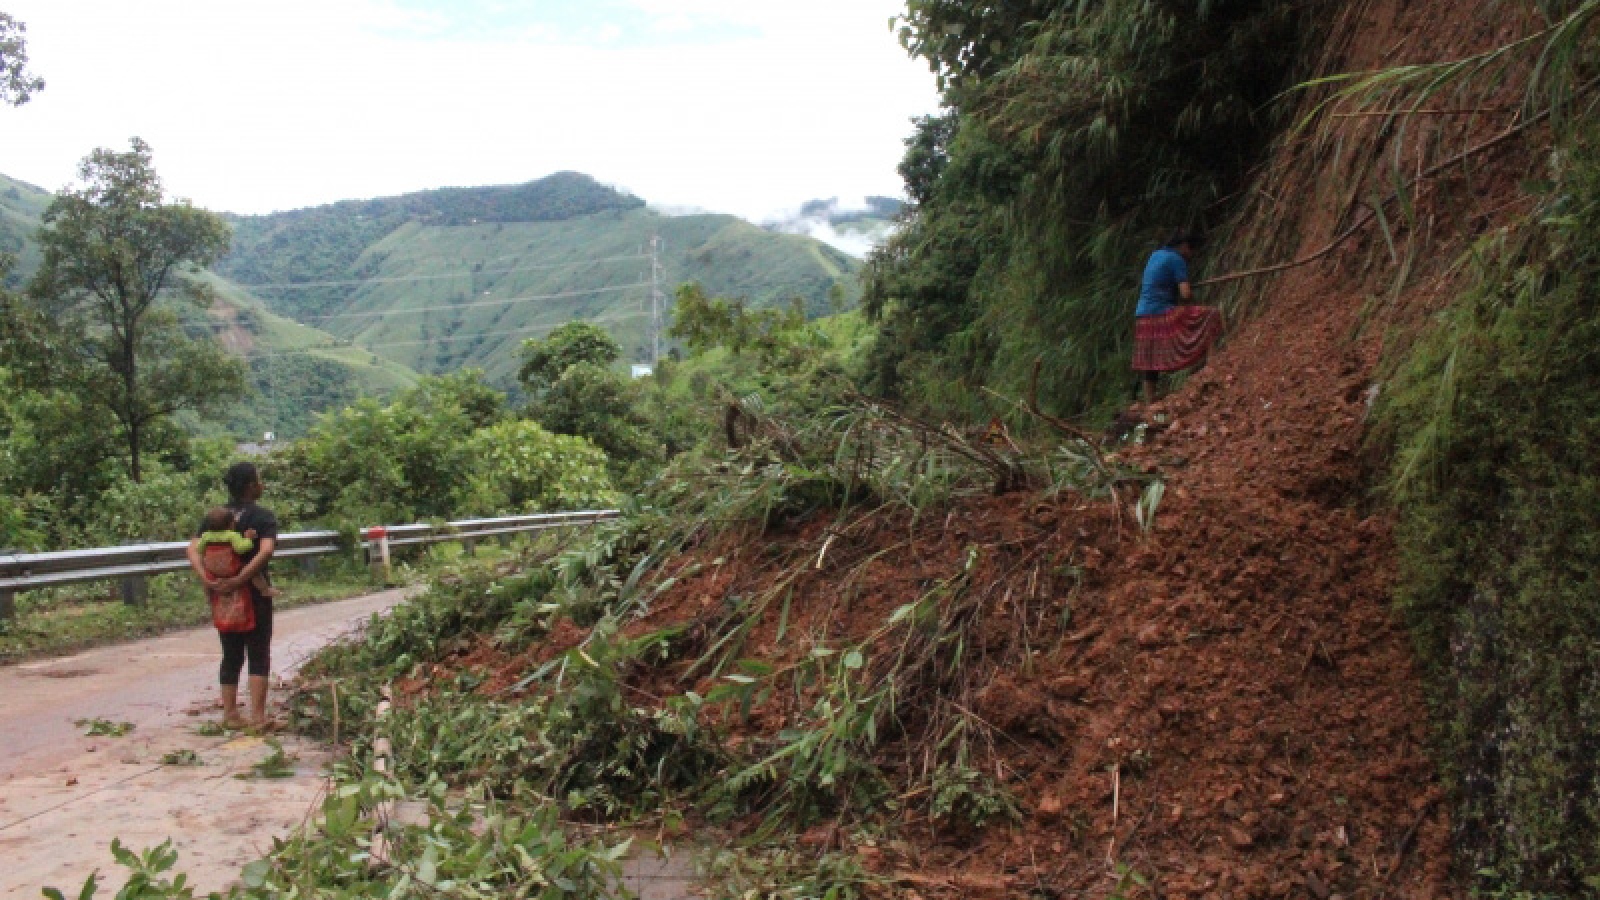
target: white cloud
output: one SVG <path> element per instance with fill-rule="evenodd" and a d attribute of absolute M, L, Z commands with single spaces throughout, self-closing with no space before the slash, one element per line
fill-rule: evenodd
<path fill-rule="evenodd" d="M 784 210 L 762 222 L 763 227 L 787 233 L 807 235 L 859 258 L 864 258 L 893 234 L 897 227 L 894 223 L 881 220 L 836 226 L 833 221 L 843 214 L 869 211 L 874 207 L 865 196 L 851 198 L 817 198 L 821 205 L 814 202 L 803 208 Z"/>
<path fill-rule="evenodd" d="M 815 197 L 899 193 L 896 166 L 910 117 L 933 110 L 937 98 L 923 64 L 906 58 L 886 26 L 899 0 L 624 0 L 606 21 L 578 15 L 576 2 L 503 28 L 478 28 L 452 5 L 421 12 L 374 0 L 283 0 L 247 3 L 210 0 L 7 0 L 6 9 L 28 24 L 33 66 L 49 87 L 24 108 L 0 110 L 0 172 L 54 189 L 69 180 L 76 162 L 95 146 L 123 146 L 132 134 L 148 139 L 170 190 L 211 208 L 258 212 L 438 186 L 519 182 L 564 169 L 585 171 L 663 206 L 704 206 L 757 218 Z"/>

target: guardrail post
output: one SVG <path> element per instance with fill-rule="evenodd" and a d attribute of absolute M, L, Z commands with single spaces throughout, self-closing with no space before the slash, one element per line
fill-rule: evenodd
<path fill-rule="evenodd" d="M 390 551 L 387 533 L 387 529 L 382 526 L 376 526 L 368 529 L 367 534 L 369 542 L 369 562 L 373 576 L 386 586 L 391 580 L 391 568 Z"/>
<path fill-rule="evenodd" d="M 136 576 L 122 579 L 120 583 L 120 592 L 123 603 L 132 606 L 143 606 L 146 602 L 148 595 L 148 579 L 141 576 Z"/>
<path fill-rule="evenodd" d="M 472 557 L 476 556 L 477 542 L 476 538 L 466 537 L 461 540 L 464 555 L 468 557 Z"/>
<path fill-rule="evenodd" d="M 303 556 L 298 561 L 300 570 L 303 575 L 311 576 L 316 574 L 319 569 L 319 558 L 314 556 Z"/>
<path fill-rule="evenodd" d="M 502 548 L 507 548 L 511 546 L 513 535 L 508 533 L 503 533 L 498 536 L 498 540 Z"/>
<path fill-rule="evenodd" d="M 0 621 L 12 619 L 16 617 L 15 596 L 15 592 L 8 590 L 0 590 Z"/>

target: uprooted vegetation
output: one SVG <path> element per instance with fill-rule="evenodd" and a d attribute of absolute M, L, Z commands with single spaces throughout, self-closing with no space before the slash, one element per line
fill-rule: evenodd
<path fill-rule="evenodd" d="M 1399 642 L 1362 588 L 1342 610 L 1297 587 L 1350 577 L 1339 521 L 1299 523 L 1301 563 L 1285 566 L 1263 535 L 1281 523 L 1234 530 L 1192 499 L 1164 497 L 1149 449 L 1130 444 L 1109 455 L 1077 438 L 1038 453 L 1015 450 L 1002 432 L 978 437 L 920 424 L 876 405 L 856 405 L 797 422 L 743 409 L 740 450 L 676 469 L 624 520 L 514 575 L 485 574 L 443 584 L 316 663 L 295 703 L 303 727 L 352 739 L 360 761 L 382 734 L 394 749 L 395 785 L 434 785 L 443 811 L 537 808 L 575 831 L 639 828 L 651 840 L 708 844 L 706 867 L 720 896 L 955 896 L 1166 891 L 1197 896 L 1224 883 L 1248 895 L 1310 882 L 1368 897 L 1413 868 L 1397 852 L 1431 806 L 1426 767 L 1387 680 Z M 1187 574 L 1184 557 L 1208 542 L 1239 554 L 1239 566 Z M 1173 502 L 1189 535 L 1155 540 Z M 292 884 L 294 863 L 274 860 L 265 883 Z M 391 883 L 419 864 L 390 847 Z M 386 686 L 396 701 L 383 721 L 373 715 Z M 1347 637 L 1328 630 L 1337 621 L 1360 626 Z"/>
<path fill-rule="evenodd" d="M 875 405 L 837 409 L 805 429 L 745 408 L 746 446 L 709 466 L 684 468 L 661 479 L 647 503 L 583 544 L 509 577 L 484 576 L 441 586 L 375 625 L 365 640 L 323 655 L 295 707 L 311 728 L 339 728 L 365 748 L 381 730 L 393 743 L 397 775 L 415 784 L 437 779 L 493 797 L 552 798 L 568 820 L 596 823 L 652 822 L 672 833 L 684 820 L 712 822 L 744 836 L 757 854 L 775 852 L 792 830 L 807 834 L 804 868 L 870 834 L 915 827 L 958 836 L 1024 816 L 1010 753 L 998 750 L 1018 728 L 1048 734 L 1049 722 L 1028 722 L 1028 703 L 1007 686 L 1010 673 L 1029 672 L 1040 657 L 1074 653 L 1097 631 L 1074 620 L 1075 593 L 1125 532 L 1131 538 L 1156 512 L 1160 484 L 1077 440 L 1037 456 L 912 421 Z M 893 876 L 840 857 L 835 888 Z M 382 724 L 373 715 L 382 686 L 391 684 L 398 700 Z M 715 867 L 733 881 L 751 878 L 749 867 L 723 857 Z M 1019 494 L 995 496 L 996 488 L 1025 485 L 1030 499 L 1018 516 Z"/>

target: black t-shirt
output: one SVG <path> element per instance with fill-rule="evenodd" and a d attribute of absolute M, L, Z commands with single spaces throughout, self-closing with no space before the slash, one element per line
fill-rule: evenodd
<path fill-rule="evenodd" d="M 274 512 L 256 504 L 230 504 L 226 506 L 237 514 L 235 530 L 244 535 L 251 530 L 255 531 L 253 546 L 249 552 L 241 555 L 241 565 L 248 565 L 259 552 L 260 542 L 264 539 L 276 539 L 280 531 Z M 206 530 L 203 521 L 196 532 L 197 536 Z M 260 573 L 265 576 L 270 565 L 270 560 Z"/>

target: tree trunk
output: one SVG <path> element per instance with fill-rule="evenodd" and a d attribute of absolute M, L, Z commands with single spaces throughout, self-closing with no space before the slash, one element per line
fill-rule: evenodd
<path fill-rule="evenodd" d="M 140 426 L 135 423 L 130 423 L 128 430 L 130 461 L 130 479 L 135 483 L 141 483 L 140 436 Z"/>
<path fill-rule="evenodd" d="M 125 408 L 127 415 L 127 431 L 130 459 L 130 478 L 135 483 L 141 483 L 141 421 L 136 392 L 137 388 L 137 369 L 135 353 L 135 332 L 136 322 L 129 322 L 125 332 L 126 369 L 124 374 Z"/>

